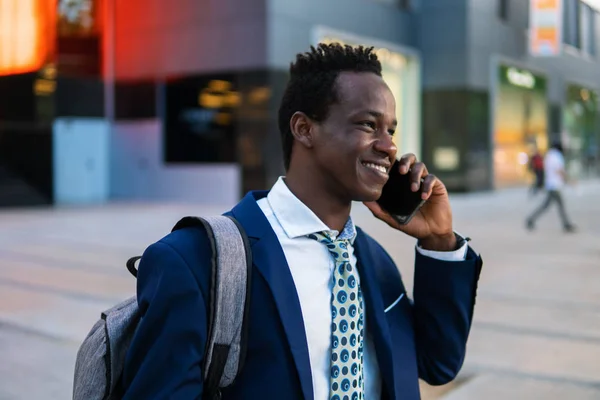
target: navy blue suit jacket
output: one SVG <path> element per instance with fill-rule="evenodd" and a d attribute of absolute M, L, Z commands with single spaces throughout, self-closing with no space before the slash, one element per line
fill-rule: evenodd
<path fill-rule="evenodd" d="M 473 312 L 477 283 L 481 267 L 480 258 L 470 249 L 464 262 L 443 262 L 416 254 L 414 304 L 405 296 L 388 312 L 383 311 L 406 291 L 401 277 L 392 259 L 376 241 L 358 228 L 355 249 L 367 313 L 367 328 L 374 341 L 383 382 L 382 397 L 386 399 L 416 400 L 420 398 L 418 382 L 419 377 L 434 385 L 447 383 L 455 377 L 463 363 Z M 210 290 L 210 247 L 205 231 L 195 228 L 186 228 L 172 233 L 145 250 L 139 269 L 137 295 L 142 318 L 128 352 L 123 377 L 126 400 L 175 399 L 179 400 L 200 399 L 203 391 L 202 367 L 207 335 L 207 308 Z M 266 196 L 267 192 L 253 192 L 248 195 L 230 212 L 246 229 L 252 247 L 253 259 L 247 353 L 245 365 L 236 382 L 223 392 L 223 399 L 313 399 L 312 378 L 302 313 L 293 280 L 277 237 L 256 202 L 260 198 Z"/>

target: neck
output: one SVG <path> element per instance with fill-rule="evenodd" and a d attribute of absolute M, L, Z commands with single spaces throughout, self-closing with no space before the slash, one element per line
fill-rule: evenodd
<path fill-rule="evenodd" d="M 342 231 L 350 215 L 351 207 L 351 201 L 344 201 L 332 193 L 331 183 L 327 184 L 319 173 L 312 174 L 308 171 L 298 173 L 290 168 L 285 178 L 285 182 L 291 192 L 310 209 L 322 221 L 332 230 Z"/>

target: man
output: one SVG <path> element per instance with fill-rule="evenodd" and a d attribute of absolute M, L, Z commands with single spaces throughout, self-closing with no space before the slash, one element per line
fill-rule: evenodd
<path fill-rule="evenodd" d="M 401 173 L 409 173 L 416 191 L 422 179 L 427 203 L 408 225 L 400 226 L 376 204 L 397 151 L 391 138 L 397 126 L 394 97 L 381 77 L 381 66 L 372 49 L 323 45 L 297 57 L 279 110 L 279 125 L 283 141 L 286 176 L 279 179 L 270 192 L 250 192 L 230 213 L 242 224 L 251 240 L 253 262 L 247 352 L 244 368 L 234 384 L 223 391 L 223 399 L 313 399 L 317 400 L 386 399 L 419 400 L 418 376 L 435 386 L 453 380 L 461 367 L 472 318 L 481 260 L 453 230 L 451 210 L 445 186 L 411 155 L 401 157 Z M 138 300 L 143 317 L 127 357 L 124 375 L 125 399 L 200 399 L 203 388 L 201 368 L 207 335 L 206 317 L 210 280 L 209 247 L 205 233 L 195 228 L 175 232 L 150 247 L 143 256 L 138 275 Z M 413 304 L 408 298 L 397 268 L 382 246 L 354 225 L 350 217 L 352 201 L 363 201 L 375 216 L 418 240 Z"/>
<path fill-rule="evenodd" d="M 563 152 L 563 148 L 561 142 L 555 142 L 547 153 L 544 160 L 545 188 L 547 192 L 546 198 L 542 204 L 526 221 L 527 229 L 534 230 L 536 220 L 546 211 L 554 201 L 557 205 L 563 226 L 564 232 L 574 232 L 575 228 L 567 216 L 565 210 L 561 191 L 565 184 L 567 177 Z"/>

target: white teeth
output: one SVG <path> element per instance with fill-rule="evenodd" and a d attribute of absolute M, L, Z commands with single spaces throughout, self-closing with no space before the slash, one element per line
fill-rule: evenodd
<path fill-rule="evenodd" d="M 374 164 L 372 163 L 363 163 L 364 166 L 380 171 L 378 172 L 387 173 L 387 168 L 383 166 Z"/>

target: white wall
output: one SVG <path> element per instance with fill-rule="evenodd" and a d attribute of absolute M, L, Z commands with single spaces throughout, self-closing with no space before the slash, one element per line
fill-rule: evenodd
<path fill-rule="evenodd" d="M 90 118 L 59 118 L 54 121 L 53 132 L 53 163 L 54 185 L 54 198 L 56 204 L 98 204 L 106 202 L 109 196 L 109 137 L 108 124 L 104 119 Z"/>
<path fill-rule="evenodd" d="M 118 200 L 161 200 L 233 205 L 240 199 L 241 173 L 238 164 L 210 164 L 196 165 L 192 164 L 180 165 L 174 164 L 168 165 L 163 162 L 163 144 L 160 120 L 151 120 L 114 123 L 111 148 L 111 166 L 110 181 L 111 197 Z"/>

